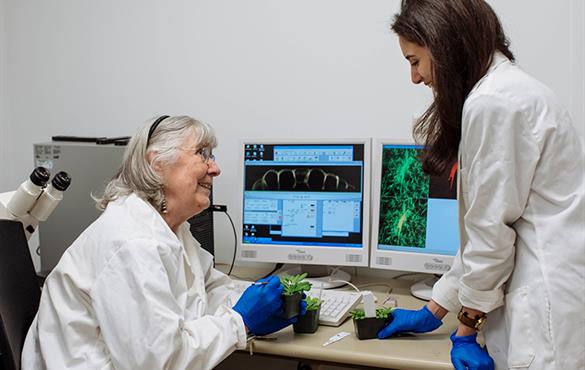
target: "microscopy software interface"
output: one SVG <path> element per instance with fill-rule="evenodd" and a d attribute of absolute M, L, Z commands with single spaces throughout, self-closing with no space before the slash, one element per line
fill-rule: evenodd
<path fill-rule="evenodd" d="M 244 244 L 261 244 L 359 248 L 363 248 L 363 222 L 364 192 L 363 185 L 364 163 L 364 144 L 258 144 L 246 143 L 244 149 L 244 187 L 242 240 Z"/>

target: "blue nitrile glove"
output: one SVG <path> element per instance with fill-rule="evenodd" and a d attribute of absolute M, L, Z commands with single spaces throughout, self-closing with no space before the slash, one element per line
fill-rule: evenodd
<path fill-rule="evenodd" d="M 419 310 L 406 310 L 397 308 L 392 311 L 392 321 L 385 327 L 379 331 L 378 336 L 379 339 L 387 338 L 397 333 L 405 332 L 422 333 L 433 331 L 442 325 L 442 321 L 435 317 L 425 305 Z"/>
<path fill-rule="evenodd" d="M 280 330 L 288 326 L 297 322 L 299 316 L 305 315 L 307 305 L 304 300 L 299 303 L 299 315 L 288 320 L 286 320 L 281 317 L 285 308 L 282 308 L 276 313 L 266 317 L 258 328 L 253 329 L 248 326 L 249 329 L 252 334 L 260 336 L 269 334 Z"/>
<path fill-rule="evenodd" d="M 244 322 L 252 334 L 257 335 L 265 335 L 279 330 L 295 322 L 296 318 L 285 320 L 279 317 L 282 312 L 282 301 L 281 296 L 283 289 L 280 280 L 277 276 L 272 276 L 260 280 L 256 283 L 266 282 L 266 284 L 254 284 L 247 288 L 233 308 L 237 312 L 241 315 Z"/>
<path fill-rule="evenodd" d="M 477 333 L 467 336 L 456 336 L 456 330 L 450 337 L 453 344 L 451 351 L 451 360 L 454 366 L 455 370 L 494 370 L 494 364 L 493 360 L 489 355 L 486 349 L 481 347 L 476 341 Z"/>
<path fill-rule="evenodd" d="M 299 312 L 299 316 L 303 316 L 306 314 L 307 310 L 307 303 L 305 300 L 306 296 L 307 295 L 303 293 L 303 297 L 299 304 L 300 308 Z"/>

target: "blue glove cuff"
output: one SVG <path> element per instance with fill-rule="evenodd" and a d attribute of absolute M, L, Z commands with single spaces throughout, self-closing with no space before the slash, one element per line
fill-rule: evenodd
<path fill-rule="evenodd" d="M 456 334 L 457 330 L 456 330 L 451 334 L 450 338 L 453 344 L 453 345 L 460 344 L 473 343 L 477 343 L 476 339 L 477 337 L 477 333 L 471 334 L 473 335 L 463 336 L 457 336 Z"/>
<path fill-rule="evenodd" d="M 433 330 L 441 326 L 443 322 L 441 320 L 434 316 L 434 314 L 430 311 L 426 305 L 420 310 L 424 312 L 425 312 L 426 316 L 425 321 L 427 322 L 429 326 L 430 326 L 435 328 L 431 330 Z"/>

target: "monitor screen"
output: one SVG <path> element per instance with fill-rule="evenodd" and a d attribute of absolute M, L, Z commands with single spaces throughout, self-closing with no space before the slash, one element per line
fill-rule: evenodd
<path fill-rule="evenodd" d="M 241 259 L 266 262 L 281 262 L 364 266 L 368 265 L 369 165 L 369 139 L 348 141 L 248 141 L 243 143 L 242 165 L 243 169 L 242 198 Z"/>
<path fill-rule="evenodd" d="M 456 164 L 441 176 L 428 176 L 423 171 L 420 156 L 423 147 L 412 144 L 404 144 L 391 141 L 377 141 L 374 146 L 373 195 L 372 244 L 371 267 L 406 271 L 425 272 L 441 274 L 448 270 L 459 247 L 457 201 Z"/>

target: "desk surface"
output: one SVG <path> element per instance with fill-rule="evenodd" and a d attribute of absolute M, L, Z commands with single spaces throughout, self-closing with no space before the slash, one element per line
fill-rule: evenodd
<path fill-rule="evenodd" d="M 457 320 L 453 314 L 449 314 L 443 320 L 444 324 L 438 329 L 432 333 L 412 335 L 383 340 L 374 339 L 368 340 L 358 340 L 355 334 L 352 320 L 348 319 L 339 327 L 320 326 L 315 334 L 298 334 L 290 327 L 269 336 L 277 339 L 271 341 L 255 340 L 253 344 L 254 353 L 351 365 L 398 369 L 453 369 L 450 359 L 451 344 L 449 338 L 450 333 L 457 327 Z M 399 307 L 414 309 L 420 308 L 425 302 L 411 296 L 408 290 L 413 281 L 395 280 L 385 280 L 369 277 L 358 277 L 351 281 L 358 286 L 375 283 L 383 283 L 392 287 L 391 295 L 397 298 Z M 258 269 L 242 268 L 235 268 L 234 276 L 250 279 L 256 278 L 267 272 Z M 388 295 L 389 287 L 384 285 L 364 287 L 365 290 L 371 290 L 378 297 L 378 302 L 382 302 Z M 325 347 L 321 345 L 332 336 L 344 330 L 352 334 L 343 339 Z M 222 266 L 217 267 L 222 270 Z"/>

